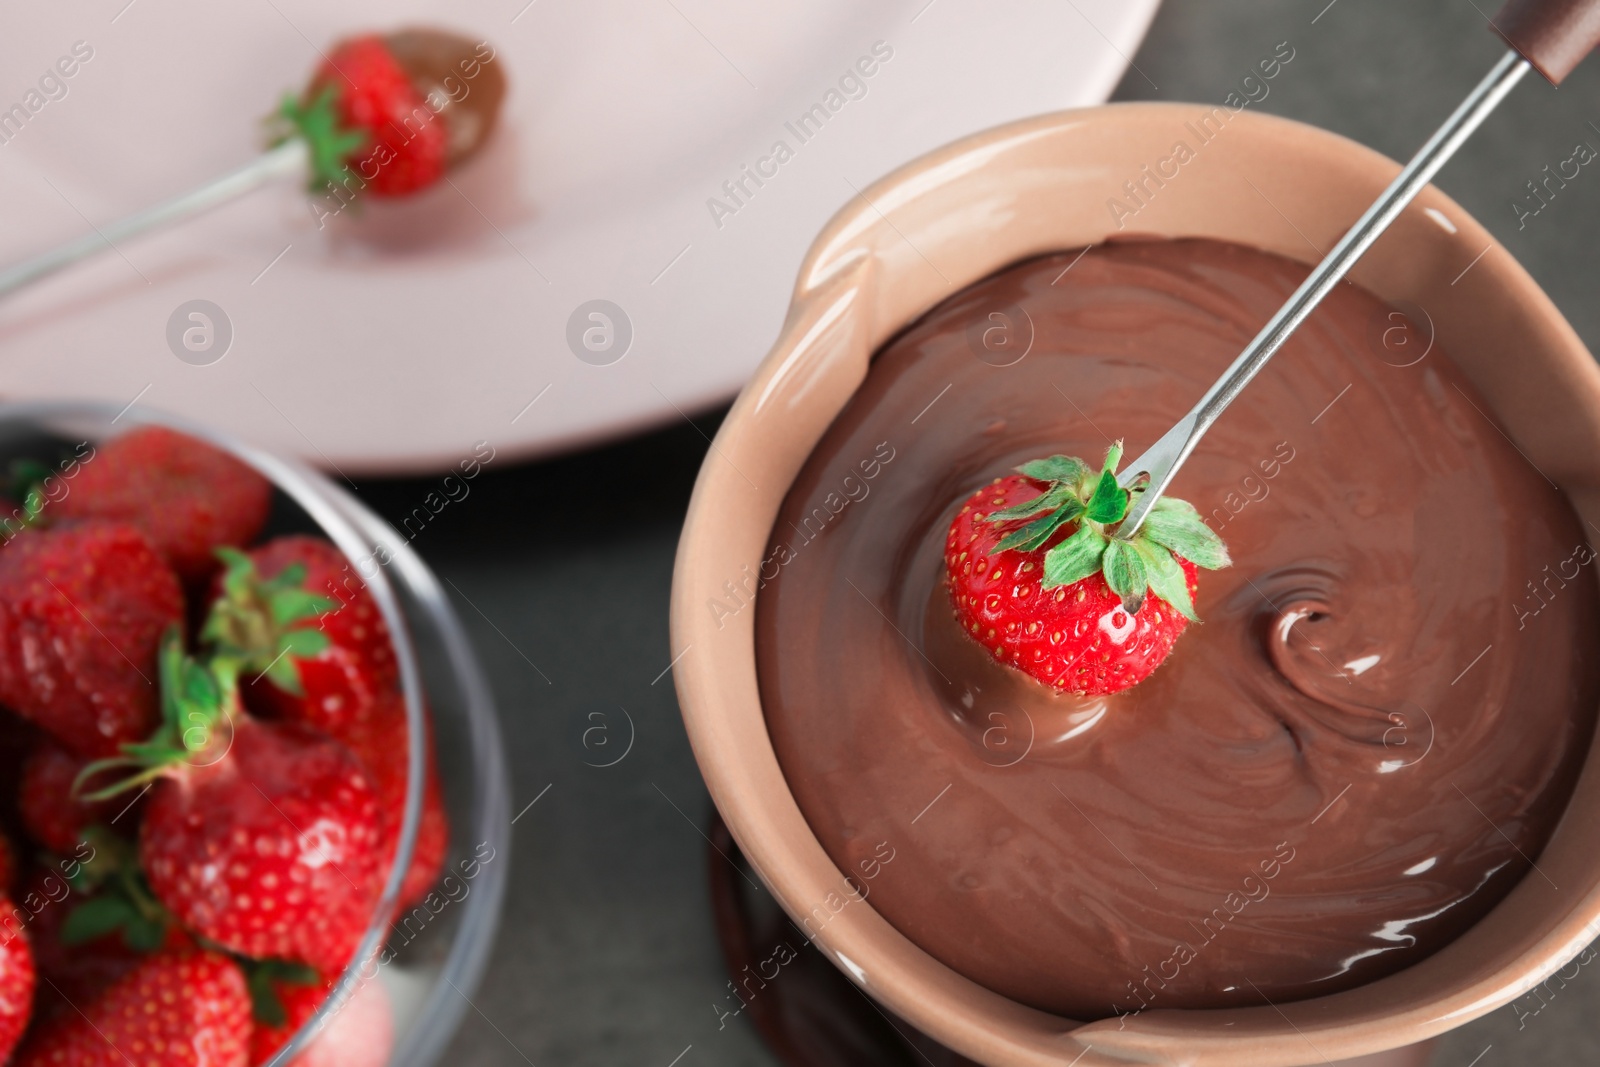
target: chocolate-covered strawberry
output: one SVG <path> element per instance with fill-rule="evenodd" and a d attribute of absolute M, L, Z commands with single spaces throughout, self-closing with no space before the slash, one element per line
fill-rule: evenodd
<path fill-rule="evenodd" d="M 1001 661 L 1056 689 L 1085 696 L 1115 693 L 1143 681 L 1164 659 L 1195 614 L 1196 568 L 1224 568 L 1230 561 L 1224 544 L 1187 502 L 1164 496 L 1130 539 L 1116 537 L 1117 527 L 1129 510 L 1129 493 L 1118 486 L 1115 471 L 1121 456 L 1120 443 L 1111 447 L 1098 473 L 1077 457 L 1055 456 L 1026 463 L 1015 474 L 994 480 L 965 501 L 952 523 L 945 548 L 946 572 L 956 616 L 964 631 Z"/>
<path fill-rule="evenodd" d="M 200 662 L 186 653 L 175 630 L 162 646 L 160 670 L 164 717 L 161 728 L 147 742 L 124 746 L 123 757 L 91 767 L 91 774 L 122 767 L 134 772 L 117 786 L 90 799 L 152 783 L 140 831 L 139 856 L 153 893 L 168 910 L 199 936 L 241 955 L 303 962 L 324 971 L 337 971 L 348 963 L 373 914 L 383 875 L 376 792 L 365 766 L 346 746 L 326 735 L 294 723 L 262 723 L 239 710 L 238 665 L 224 656 Z"/>
<path fill-rule="evenodd" d="M 122 743 L 143 739 L 157 723 L 156 651 L 163 632 L 183 617 L 183 593 L 176 577 L 142 532 L 126 524 L 88 523 L 66 527 L 24 530 L 0 548 L 0 701 L 45 730 L 64 746 L 82 755 L 103 756 L 116 752 Z"/>
<path fill-rule="evenodd" d="M 269 121 L 268 153 L 186 195 L 168 199 L 159 210 L 147 210 L 109 225 L 127 237 L 179 221 L 306 167 L 318 226 L 361 193 L 394 198 L 429 188 L 480 149 L 496 122 L 506 83 L 492 46 L 435 29 L 415 28 L 379 36 L 367 33 L 334 44 L 302 94 L 288 94 Z M 41 253 L 0 273 L 1 296 L 111 246 L 109 242 L 85 243 L 79 240 Z"/>
<path fill-rule="evenodd" d="M 311 151 L 314 189 L 330 181 L 338 189 L 394 198 L 416 192 L 438 183 L 445 173 L 477 152 L 493 127 L 504 93 L 504 77 L 489 45 L 432 29 L 407 29 L 384 35 L 362 35 L 336 42 L 300 97 L 286 99 L 279 113 L 307 142 Z"/>

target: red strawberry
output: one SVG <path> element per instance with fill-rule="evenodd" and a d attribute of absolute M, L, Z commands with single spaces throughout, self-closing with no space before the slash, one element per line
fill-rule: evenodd
<path fill-rule="evenodd" d="M 305 566 L 303 588 L 334 601 L 334 607 L 320 615 L 313 623 L 327 634 L 332 644 L 350 651 L 364 672 L 372 679 L 374 691 L 393 688 L 399 683 L 393 646 L 378 606 L 341 551 L 326 539 L 303 535 L 292 535 L 272 539 L 249 554 L 262 577 L 271 578 L 297 563 Z"/>
<path fill-rule="evenodd" d="M 374 674 L 367 660 L 346 646 L 330 643 L 314 655 L 303 657 L 290 655 L 299 676 L 300 693 L 296 693 L 274 684 L 271 679 L 252 680 L 245 694 L 249 706 L 267 716 L 314 726 L 336 736 L 342 736 L 368 718 L 378 701 L 390 691 Z"/>
<path fill-rule="evenodd" d="M 220 546 L 249 544 L 258 534 L 267 517 L 271 501 L 271 484 L 251 467 L 210 444 L 163 427 L 141 427 L 102 444 L 95 455 L 82 463 L 66 497 L 45 507 L 46 519 L 97 519 L 124 522 L 143 530 L 152 544 L 187 582 L 202 579 L 216 568 L 215 550 Z"/>
<path fill-rule="evenodd" d="M 19 1053 L 16 1067 L 47 1067 L 60 1064 L 75 1067 L 125 1067 L 129 1064 L 158 1064 L 180 1067 L 247 1067 L 251 1030 L 251 1006 L 243 974 L 232 960 L 216 952 L 181 950 L 156 953 L 81 1008 L 81 1012 L 62 1016 L 38 1029 Z"/>
<path fill-rule="evenodd" d="M 309 111 L 328 93 L 340 127 L 364 135 L 358 148 L 345 156 L 345 163 L 374 196 L 403 196 L 435 184 L 445 173 L 449 143 L 446 121 L 428 107 L 423 95 L 381 35 L 353 37 L 337 44 L 314 75 L 300 106 Z"/>
<path fill-rule="evenodd" d="M 393 1028 L 391 1007 L 382 983 L 374 979 L 360 982 L 341 1004 L 322 1021 L 313 1041 L 293 1061 L 295 1067 L 382 1067 L 387 1063 L 392 1046 Z M 270 988 L 273 1018 L 263 1019 L 263 997 L 256 996 L 257 1019 L 251 1045 L 250 1063 L 255 1067 L 269 1062 L 330 995 L 333 979 L 317 977 L 309 983 L 270 977 L 263 978 Z M 258 979 L 252 976 L 253 989 Z"/>
<path fill-rule="evenodd" d="M 76 1014 L 75 1005 L 86 1004 L 138 965 L 151 951 L 193 947 L 193 942 L 152 897 L 137 866 L 136 847 L 100 828 L 90 828 L 68 858 L 51 867 L 38 867 L 30 874 L 22 901 L 33 917 L 29 931 L 38 971 L 45 980 L 38 991 L 35 1014 L 40 1020 L 56 1014 Z"/>
<path fill-rule="evenodd" d="M 142 739 L 156 724 L 155 652 L 163 632 L 183 617 L 183 597 L 178 581 L 141 532 L 127 525 L 92 523 L 74 527 L 25 531 L 0 549 L 0 700 L 43 728 L 72 750 L 88 755 L 110 755 L 124 742 Z"/>
<path fill-rule="evenodd" d="M 40 949 L 39 972 L 43 979 L 36 991 L 35 1018 L 41 1023 L 64 1016 L 75 1016 L 77 1005 L 87 1004 L 137 967 L 144 957 L 142 953 L 129 949 L 115 936 L 108 936 L 97 943 L 53 949 L 55 958 L 46 963 L 42 945 Z M 42 928 L 34 931 L 41 942 L 47 934 Z"/>
<path fill-rule="evenodd" d="M 398 846 L 406 796 L 409 766 L 408 731 L 403 697 L 396 693 L 384 698 L 371 719 L 352 730 L 344 739 L 370 770 L 377 792 L 385 874 Z M 449 829 L 433 755 L 431 737 L 427 739 L 427 770 L 421 819 L 412 858 L 399 898 L 399 906 L 403 909 L 421 900 L 438 880 L 448 847 Z"/>
<path fill-rule="evenodd" d="M 264 723 L 239 714 L 230 723 L 216 722 L 200 729 L 214 731 L 210 742 L 193 754 L 191 762 L 167 763 L 149 798 L 140 834 L 140 858 L 154 893 L 179 920 L 203 937 L 241 955 L 305 962 L 324 971 L 337 971 L 349 962 L 371 919 L 383 877 L 376 796 L 369 775 L 358 758 L 339 742 L 295 724 Z"/>
<path fill-rule="evenodd" d="M 71 853 L 80 841 L 84 829 L 92 823 L 117 819 L 133 797 L 96 802 L 85 801 L 74 795 L 73 784 L 90 761 L 46 739 L 39 742 L 24 762 L 18 788 L 20 814 L 27 832 L 39 845 L 59 853 Z M 119 820 L 132 826 L 136 817 L 130 813 Z"/>
<path fill-rule="evenodd" d="M 36 874 L 32 881 L 35 902 L 44 902 L 29 928 L 39 973 L 46 981 L 41 983 L 37 992 L 36 1015 L 41 1020 L 74 1013 L 73 1004 L 86 1004 L 138 965 L 144 954 L 127 945 L 119 934 L 113 933 L 80 943 L 68 945 L 61 935 L 62 926 L 74 907 L 87 901 L 60 895 L 65 882 L 54 872 L 44 871 Z M 48 890 L 56 894 L 47 898 L 42 895 Z"/>
<path fill-rule="evenodd" d="M 1229 564 L 1226 548 L 1186 502 L 1164 496 L 1130 540 L 1110 536 L 1128 510 L 1129 494 L 1117 486 L 1115 468 L 1122 449 L 1114 445 L 1099 475 L 1077 458 L 1057 456 L 1024 464 L 1018 474 L 996 479 L 966 500 L 950 526 L 945 553 L 946 572 L 957 619 L 963 629 L 1001 661 L 1057 689 L 1081 695 L 1115 694 L 1144 680 L 1164 660 L 1194 614 L 1196 564 L 1212 569 Z"/>
<path fill-rule="evenodd" d="M 0 896 L 0 1063 L 5 1063 L 31 1018 L 36 977 L 34 962 L 27 935 L 24 931 L 25 913 L 21 912 L 5 896 Z"/>
<path fill-rule="evenodd" d="M 371 713 L 378 701 L 398 690 L 398 670 L 391 638 L 378 607 L 339 549 L 324 539 L 299 534 L 277 538 L 243 556 L 230 557 L 205 634 L 222 652 L 237 655 L 252 672 L 266 672 L 247 681 L 241 689 L 248 706 L 266 715 L 312 725 L 342 739 Z"/>

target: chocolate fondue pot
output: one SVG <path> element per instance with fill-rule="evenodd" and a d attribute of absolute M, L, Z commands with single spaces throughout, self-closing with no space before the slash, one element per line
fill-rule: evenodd
<path fill-rule="evenodd" d="M 873 353 L 900 329 L 958 290 L 1020 259 L 1124 236 L 1203 237 L 1253 246 L 1310 264 L 1341 235 L 1398 171 L 1398 164 L 1332 133 L 1277 118 L 1205 105 L 1127 104 L 1051 114 L 978 134 L 906 165 L 864 191 L 828 224 L 804 261 L 782 335 L 732 408 L 700 473 L 677 557 L 671 617 L 678 694 L 697 760 L 720 812 L 756 871 L 798 925 L 866 993 L 942 1043 L 983 1064 L 1106 1067 L 1131 1063 L 1219 1067 L 1284 1067 L 1362 1056 L 1419 1042 L 1507 1004 L 1555 972 L 1600 931 L 1600 856 L 1590 829 L 1600 818 L 1600 774 L 1592 753 L 1562 821 L 1537 863 L 1547 877 L 1525 879 L 1492 912 L 1444 949 L 1399 973 L 1341 993 L 1282 1005 L 1220 1010 L 1158 1010 L 1087 1023 L 1050 1015 L 1002 997 L 944 966 L 893 928 L 826 855 L 793 798 L 768 736 L 757 685 L 752 596 L 777 510 L 814 445 L 862 381 Z M 1428 330 L 1491 405 L 1493 417 L 1530 461 L 1567 493 L 1580 516 L 1600 524 L 1600 369 L 1549 299 L 1478 223 L 1438 190 L 1428 188 L 1352 272 L 1352 280 L 1395 306 L 1423 310 Z M 1130 200 L 1127 182 L 1145 192 Z"/>

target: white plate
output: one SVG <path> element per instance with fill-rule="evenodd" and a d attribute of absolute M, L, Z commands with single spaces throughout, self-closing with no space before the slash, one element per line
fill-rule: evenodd
<path fill-rule="evenodd" d="M 0 262 L 11 262 L 243 164 L 258 149 L 258 118 L 307 76 L 331 41 L 359 30 L 429 22 L 489 41 L 511 84 L 501 126 L 485 154 L 421 197 L 346 213 L 321 230 L 297 187 L 268 188 L 177 228 L 122 245 L 0 302 L 0 390 L 17 397 L 87 397 L 165 407 L 340 471 L 417 471 L 454 465 L 485 440 L 502 456 L 542 454 L 681 416 L 731 396 L 776 337 L 801 255 L 828 216 L 878 176 L 915 155 L 972 131 L 1031 113 L 1101 102 L 1118 80 L 1152 16 L 1157 0 L 925 0 L 867 5 L 839 0 L 655 0 L 391 2 L 108 0 L 15 7 L 0 41 L 0 122 L 11 105 L 41 105 L 0 148 Z M 225 356 L 204 366 L 176 358 L 168 343 L 168 322 L 183 304 L 199 298 L 221 308 L 233 335 Z M 610 348 L 581 361 L 567 342 L 569 319 L 593 299 L 623 308 L 633 338 L 619 360 L 620 320 Z M 76 43 L 93 54 L 65 80 L 46 77 Z M 578 342 L 604 346 L 607 323 L 579 315 Z M 758 165 L 769 175 L 734 199 L 721 189 Z M 799 132 L 798 119 L 817 104 L 830 111 Z M 780 164 L 769 153 L 782 140 L 792 155 Z"/>

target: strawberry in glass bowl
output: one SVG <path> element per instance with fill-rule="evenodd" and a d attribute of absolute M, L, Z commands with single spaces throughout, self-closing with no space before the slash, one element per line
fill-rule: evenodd
<path fill-rule="evenodd" d="M 0 468 L 8 472 L 0 529 L 0 752 L 15 791 L 0 804 L 0 891 L 9 903 L 0 960 L 0 1063 L 122 1063 L 118 1048 L 166 1049 L 151 1062 L 224 1065 L 430 1063 L 450 1035 L 486 958 L 504 888 L 509 822 L 506 776 L 488 686 L 438 582 L 394 530 L 320 475 L 202 429 L 88 404 L 0 404 Z"/>

